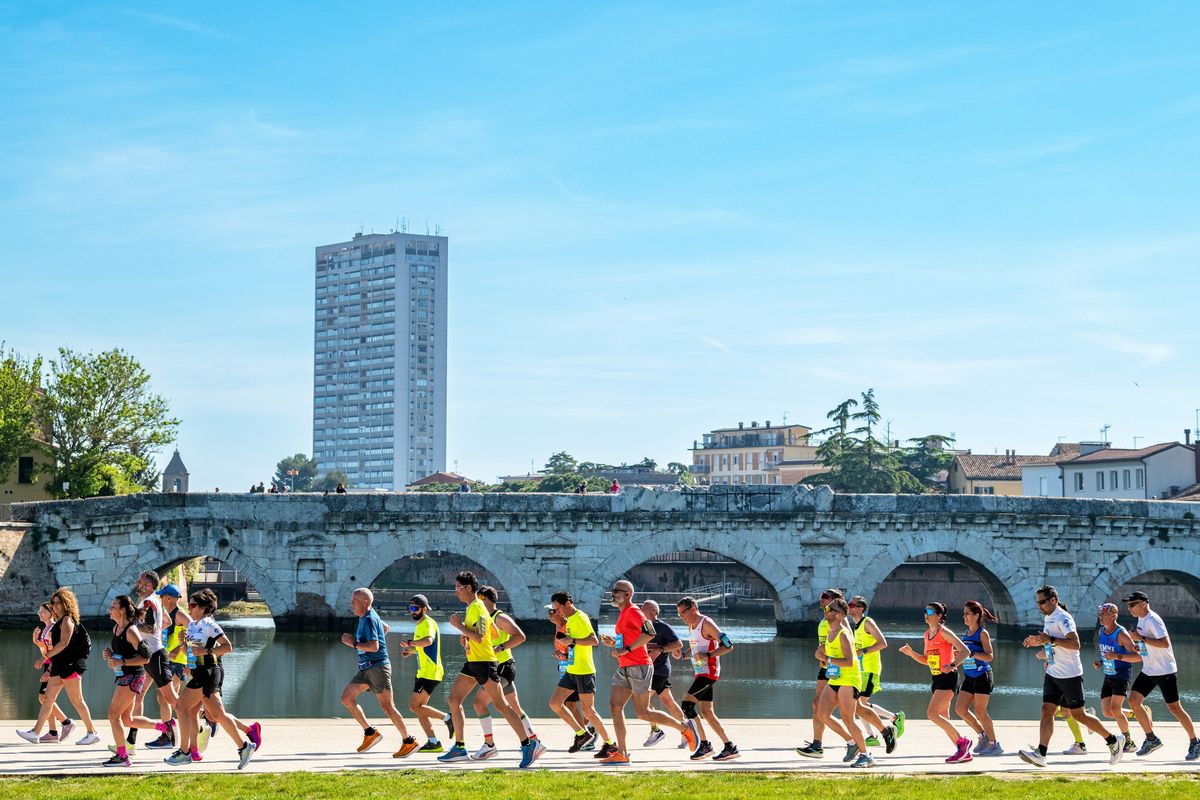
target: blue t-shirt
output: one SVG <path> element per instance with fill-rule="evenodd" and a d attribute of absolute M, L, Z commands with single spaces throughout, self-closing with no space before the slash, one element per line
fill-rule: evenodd
<path fill-rule="evenodd" d="M 379 649 L 374 652 L 368 652 L 358 651 L 359 655 L 358 661 L 359 669 L 363 670 L 389 663 L 385 634 L 382 620 L 372 607 L 359 621 L 356 633 L 356 642 L 362 642 L 379 641 Z"/>
<path fill-rule="evenodd" d="M 675 633 L 670 625 L 656 618 L 653 623 L 655 635 L 649 642 L 660 648 L 664 648 L 680 640 Z M 653 675 L 659 676 L 670 675 L 672 670 L 671 657 L 663 651 L 653 661 Z"/>

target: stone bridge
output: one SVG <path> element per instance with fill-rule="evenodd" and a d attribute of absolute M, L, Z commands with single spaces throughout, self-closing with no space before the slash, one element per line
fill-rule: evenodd
<path fill-rule="evenodd" d="M 349 615 L 348 598 L 353 587 L 368 585 L 399 558 L 439 550 L 465 556 L 489 570 L 508 592 L 514 616 L 527 621 L 544 619 L 541 607 L 555 590 L 568 589 L 587 612 L 597 613 L 607 587 L 633 567 L 661 554 L 692 549 L 711 551 L 749 566 L 773 588 L 778 628 L 788 635 L 813 618 L 813 601 L 822 588 L 834 585 L 869 597 L 896 567 L 923 553 L 951 553 L 977 573 L 1004 623 L 1033 626 L 1040 622 L 1032 599 L 1037 586 L 1052 582 L 1073 608 L 1094 608 L 1128 579 L 1152 570 L 1170 572 L 1190 586 L 1200 586 L 1200 503 L 951 495 L 837 495 L 826 487 L 719 487 L 685 492 L 630 489 L 619 495 L 429 493 L 316 495 L 155 494 L 13 505 L 14 524 L 0 535 L 0 614 L 27 617 L 54 584 L 74 587 L 85 615 L 102 615 L 113 597 L 129 590 L 140 571 L 165 568 L 207 554 L 242 572 L 259 591 L 281 628 L 326 627 Z"/>

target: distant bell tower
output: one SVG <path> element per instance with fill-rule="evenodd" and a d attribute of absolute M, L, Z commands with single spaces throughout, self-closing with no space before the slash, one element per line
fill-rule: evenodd
<path fill-rule="evenodd" d="M 176 449 L 169 463 L 163 472 L 162 477 L 163 484 L 161 489 L 165 493 L 187 493 L 189 474 L 180 456 L 178 449 Z"/>

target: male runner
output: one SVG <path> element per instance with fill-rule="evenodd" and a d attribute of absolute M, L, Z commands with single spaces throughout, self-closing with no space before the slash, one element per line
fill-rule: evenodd
<path fill-rule="evenodd" d="M 601 637 L 602 644 L 612 649 L 612 656 L 619 661 L 612 679 L 610 710 L 616 734 L 617 750 L 602 760 L 606 764 L 629 764 L 629 751 L 627 746 L 624 707 L 632 698 L 636 715 L 640 719 L 677 730 L 688 740 L 689 747 L 695 751 L 699 741 L 694 723 L 682 723 L 661 712 L 650 709 L 650 703 L 653 674 L 653 662 L 645 646 L 655 635 L 654 626 L 633 602 L 633 584 L 625 579 L 615 582 L 612 591 L 612 604 L 620 611 L 616 625 L 616 637 L 606 635 Z"/>
<path fill-rule="evenodd" d="M 416 717 L 427 739 L 417 752 L 440 753 L 445 750 L 435 734 L 431 720 L 443 721 L 450 726 L 450 715 L 428 705 L 432 693 L 444 678 L 444 668 L 441 651 L 441 641 L 438 623 L 429 615 L 429 602 L 423 594 L 416 594 L 410 600 L 408 608 L 411 618 L 417 623 L 412 639 L 400 642 L 402 658 L 417 655 L 418 664 L 412 693 L 409 702 L 409 709 Z"/>
<path fill-rule="evenodd" d="M 1124 706 L 1132 676 L 1132 663 L 1142 661 L 1136 645 L 1125 628 L 1117 623 L 1118 607 L 1112 603 L 1105 603 L 1099 607 L 1098 616 L 1101 624 L 1097 632 L 1097 642 L 1100 658 L 1093 663 L 1094 668 L 1102 670 L 1104 676 L 1101 691 L 1101 710 L 1105 717 L 1116 720 L 1118 726 L 1125 737 L 1124 752 L 1128 753 L 1136 749 L 1131 736 Z"/>
<path fill-rule="evenodd" d="M 1177 681 L 1177 666 L 1170 637 L 1161 616 L 1151 609 L 1148 596 L 1144 592 L 1136 591 L 1123 599 L 1127 604 L 1131 614 L 1138 620 L 1136 630 L 1129 633 L 1141 656 L 1142 667 L 1131 688 L 1130 705 L 1147 738 L 1136 754 L 1142 757 L 1161 747 L 1163 743 L 1153 732 L 1152 722 L 1146 711 L 1144 700 L 1155 688 L 1159 688 L 1169 711 L 1179 722 L 1189 737 L 1189 744 L 1185 759 L 1192 762 L 1200 757 L 1200 740 L 1196 736 L 1192 719 L 1180 702 Z"/>
<path fill-rule="evenodd" d="M 720 657 L 733 651 L 733 645 L 728 636 L 722 633 L 714 621 L 701 614 L 696 601 L 690 597 L 683 597 L 677 604 L 677 615 L 687 624 L 689 631 L 689 654 L 695 675 L 681 705 L 686 719 L 695 723 L 700 740 L 698 746 L 690 756 L 691 760 L 702 760 L 713 753 L 713 748 L 707 737 L 704 723 L 698 717 L 703 718 L 724 743 L 723 750 L 712 758 L 716 761 L 734 760 L 740 756 L 737 748 L 728 737 L 714 710 L 714 693 L 715 685 L 720 676 Z M 699 716 L 696 709 L 698 703 L 700 707 Z"/>
<path fill-rule="evenodd" d="M 477 578 L 471 571 L 459 572 L 455 579 L 455 593 L 459 601 L 466 604 L 465 614 L 453 613 L 448 621 L 466 641 L 466 659 L 460 674 L 452 685 L 449 697 L 450 711 L 456 740 L 452 749 L 437 758 L 445 763 L 469 759 L 464 740 L 465 722 L 463 704 L 468 696 L 477 686 L 487 693 L 495 707 L 501 712 L 521 742 L 520 768 L 529 768 L 540 754 L 537 743 L 529 737 L 518 714 L 505 700 L 498 671 L 497 657 L 492 640 L 494 624 L 483 603 L 476 595 L 479 585 Z"/>
<path fill-rule="evenodd" d="M 191 621 L 189 616 L 179 605 L 182 594 L 175 584 L 168 584 L 157 592 L 163 607 L 166 624 L 164 628 L 166 639 L 165 646 L 167 653 L 168 663 L 172 678 L 172 683 L 177 695 L 181 689 L 185 677 L 188 660 L 186 637 L 186 630 Z"/>
<path fill-rule="evenodd" d="M 1054 729 L 1054 713 L 1060 705 L 1078 722 L 1104 738 L 1110 752 L 1110 765 L 1119 764 L 1123 753 L 1124 736 L 1111 734 L 1099 719 L 1086 712 L 1080 653 L 1080 642 L 1074 619 L 1060 603 L 1055 586 L 1044 585 L 1036 591 L 1037 606 L 1044 616 L 1043 631 L 1024 638 L 1023 645 L 1028 648 L 1040 647 L 1046 660 L 1041 712 L 1039 743 L 1037 747 L 1020 750 L 1018 754 L 1021 759 L 1037 767 L 1045 767 L 1047 748 Z"/>
<path fill-rule="evenodd" d="M 828 682 L 826 671 L 827 661 L 824 655 L 824 648 L 828 635 L 829 623 L 824 617 L 827 605 L 834 599 L 843 599 L 843 592 L 834 588 L 829 588 L 822 592 L 818 601 L 821 617 L 817 630 L 818 645 L 814 654 L 820 665 L 816 678 L 816 688 L 812 703 L 813 740 L 795 750 L 801 756 L 812 758 L 823 758 L 824 753 L 822 739 L 826 725 L 818 712 L 819 701 Z"/>
<path fill-rule="evenodd" d="M 359 753 L 367 752 L 382 740 L 382 733 L 371 726 L 357 700 L 360 694 L 368 690 L 376 694 L 380 706 L 402 736 L 401 746 L 393 757 L 405 758 L 418 748 L 418 744 L 409 734 L 403 719 L 393 702 L 392 673 L 386 642 L 386 633 L 384 624 L 373 607 L 373 594 L 368 587 L 354 589 L 351 599 L 352 612 L 359 618 L 356 634 L 344 633 L 339 641 L 358 652 L 358 671 L 342 691 L 341 702 L 363 729 L 363 741 L 357 749 Z"/>
<path fill-rule="evenodd" d="M 682 712 L 670 689 L 671 685 L 672 658 L 678 659 L 682 652 L 682 642 L 669 624 L 659 619 L 661 611 L 659 604 L 653 600 L 645 600 L 640 606 L 643 613 L 654 626 L 655 636 L 647 645 L 648 652 L 653 659 L 654 672 L 651 687 L 651 697 L 657 697 L 668 715 L 680 723 L 686 722 Z M 650 733 L 643 745 L 647 747 L 654 746 L 665 737 L 665 733 L 653 722 Z M 681 736 L 678 749 L 691 748 L 686 737 Z"/>
<path fill-rule="evenodd" d="M 566 632 L 566 620 L 553 604 L 546 604 L 548 618 L 555 630 L 553 643 L 555 649 L 554 654 L 557 662 L 558 677 L 565 675 L 569 664 L 573 662 L 573 645 L 569 644 L 570 638 Z M 595 729 L 582 713 L 579 694 L 573 691 L 564 698 L 563 708 L 572 721 L 571 730 L 583 730 L 590 737 L 580 750 L 587 751 L 594 751 L 599 737 Z"/>
<path fill-rule="evenodd" d="M 600 642 L 586 613 L 576 607 L 569 592 L 561 591 L 551 595 L 552 610 L 565 620 L 566 643 L 568 648 L 565 669 L 550 699 L 550 708 L 573 730 L 575 739 L 567 752 L 576 753 L 597 736 L 603 739 L 604 745 L 593 757 L 606 759 L 617 749 L 615 741 L 609 738 L 607 730 L 595 706 L 595 669 L 592 650 Z M 596 733 L 576 727 L 577 723 L 565 708 L 568 697 L 578 694 L 581 712 Z"/>
<path fill-rule="evenodd" d="M 178 700 L 178 694 L 173 683 L 172 675 L 164 645 L 163 633 L 166 621 L 162 602 L 157 592 L 161 578 L 156 571 L 149 570 L 142 573 L 135 583 L 136 603 L 144 612 L 143 621 L 138 628 L 150 650 L 149 662 L 145 665 L 145 671 L 157 688 L 160 720 L 165 729 L 158 738 L 148 744 L 149 749 L 169 749 L 175 746 L 175 722 L 171 717 Z M 145 693 L 136 694 L 132 713 L 134 717 L 142 716 Z M 131 747 L 136 741 L 137 729 L 131 727 L 126 740 Z"/>
<path fill-rule="evenodd" d="M 492 586 L 481 586 L 477 594 L 492 618 L 494 634 L 492 640 L 497 656 L 497 669 L 506 699 L 521 719 L 527 736 L 535 742 L 540 754 L 545 752 L 545 745 L 541 743 L 532 727 L 531 721 L 521 707 L 517 693 L 516 680 L 516 663 L 511 651 L 526 641 L 526 636 L 513 618 L 497 608 L 498 593 Z M 476 692 L 473 707 L 480 721 L 484 734 L 484 743 L 471 757 L 475 760 L 485 760 L 494 757 L 498 752 L 494 742 L 491 716 L 488 709 L 492 702 L 485 692 Z"/>
<path fill-rule="evenodd" d="M 873 703 L 874 696 L 881 691 L 882 651 L 888 647 L 887 639 L 873 619 L 867 615 L 867 601 L 863 596 L 857 595 L 848 600 L 848 621 L 853 632 L 854 646 L 858 657 L 860 677 L 859 695 L 857 699 L 858 713 L 869 725 L 874 725 L 883 736 L 886 752 L 890 754 L 894 751 L 902 722 L 897 715 Z M 872 733 L 866 739 L 867 746 L 879 746 Z"/>

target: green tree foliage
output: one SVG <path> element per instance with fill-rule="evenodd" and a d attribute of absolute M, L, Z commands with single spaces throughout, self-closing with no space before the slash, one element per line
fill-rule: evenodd
<path fill-rule="evenodd" d="M 902 467 L 923 482 L 928 490 L 945 492 L 945 479 L 940 477 L 942 472 L 949 469 L 954 460 L 953 437 L 935 434 L 908 439 L 912 446 L 904 450 L 900 458 Z"/>
<path fill-rule="evenodd" d="M 102 492 L 121 493 L 146 488 L 138 483 L 153 470 L 150 453 L 173 442 L 180 421 L 170 416 L 166 399 L 150 391 L 150 376 L 136 360 L 118 348 L 97 354 L 82 354 L 60 347 L 57 358 L 50 361 L 48 382 L 36 405 L 37 416 L 44 426 L 50 455 L 55 459 L 54 476 L 48 489 L 57 496 L 75 498 L 93 496 Z M 69 490 L 61 488 L 69 482 Z"/>
<path fill-rule="evenodd" d="M 312 459 L 301 453 L 279 460 L 272 481 L 276 485 L 283 486 L 290 490 L 301 492 L 312 491 L 318 472 L 318 466 L 316 460 Z M 291 470 L 295 470 L 299 473 L 294 476 L 287 474 Z"/>
<path fill-rule="evenodd" d="M 645 457 L 639 462 L 635 466 L 648 469 L 653 471 L 657 469 L 657 462 L 653 459 L 649 457 Z"/>
<path fill-rule="evenodd" d="M 330 492 L 334 492 L 340 482 L 344 488 L 350 488 L 352 485 L 347 475 L 342 470 L 334 469 L 325 473 L 311 483 L 311 491 Z"/>
<path fill-rule="evenodd" d="M 689 466 L 680 462 L 670 462 L 667 466 L 668 471 L 678 476 L 680 485 L 694 486 L 696 482 L 695 476 L 691 471 Z"/>
<path fill-rule="evenodd" d="M 38 434 L 36 400 L 42 368 L 41 358 L 25 359 L 16 352 L 4 349 L 4 344 L 0 341 L 0 483 L 7 481 L 21 456 L 26 455 L 36 448 L 35 440 Z"/>
<path fill-rule="evenodd" d="M 579 465 L 576 459 L 565 451 L 561 451 L 552 455 L 543 469 L 548 475 L 565 474 L 574 474 L 579 470 Z"/>
<path fill-rule="evenodd" d="M 816 450 L 827 471 L 804 479 L 806 484 L 828 484 L 837 491 L 867 493 L 917 493 L 925 491 L 926 484 L 906 468 L 901 460 L 903 453 L 875 437 L 882 417 L 872 388 L 860 395 L 860 400 L 848 399 L 829 412 L 827 417 L 833 424 L 814 434 L 828 437 Z"/>

